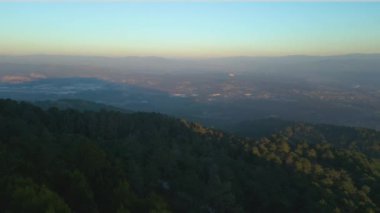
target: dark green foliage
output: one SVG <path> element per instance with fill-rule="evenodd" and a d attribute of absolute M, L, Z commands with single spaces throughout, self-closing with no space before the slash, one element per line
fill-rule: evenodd
<path fill-rule="evenodd" d="M 25 212 L 37 213 L 44 212 L 51 212 L 64 213 L 71 212 L 69 208 L 62 199 L 62 198 L 48 188 L 44 185 L 39 185 L 35 183 L 30 179 L 26 178 L 14 177 L 2 177 L 1 182 L 2 190 L 0 195 L 1 197 L 1 206 L 3 211 L 20 212 L 20 213 Z"/>
<path fill-rule="evenodd" d="M 375 130 L 363 128 L 338 126 L 332 125 L 300 123 L 287 121 L 276 119 L 262 119 L 264 120 L 248 121 L 242 122 L 232 130 L 241 136 L 245 136 L 253 138 L 269 137 L 275 134 L 280 134 L 283 136 L 288 138 L 291 143 L 295 142 L 306 141 L 310 144 L 325 142 L 330 144 L 337 148 L 351 149 L 355 149 L 360 151 L 371 157 L 380 158 L 380 132 Z"/>
<path fill-rule="evenodd" d="M 338 144 L 329 141 L 304 126 L 290 128 L 272 136 L 258 140 L 237 137 L 196 124 L 153 113 L 140 113 L 124 114 L 119 112 L 103 111 L 95 112 L 52 109 L 45 111 L 26 103 L 19 103 L 8 100 L 0 100 L 0 212 L 161 212 L 301 212 L 372 212 L 379 211 L 380 201 L 380 166 L 373 152 L 369 152 L 358 142 L 372 138 L 365 143 L 377 145 L 376 133 L 352 133 L 337 129 L 335 133 L 326 129 L 322 131 L 329 132 L 329 138 L 337 138 Z M 354 147 L 350 141 L 358 141 Z"/>
<path fill-rule="evenodd" d="M 96 103 L 89 101 L 77 99 L 58 99 L 60 100 L 48 101 L 50 100 L 41 101 L 37 101 L 33 103 L 37 106 L 41 107 L 43 109 L 48 109 L 53 107 L 64 110 L 67 109 L 73 109 L 81 111 L 94 111 L 109 110 L 127 113 L 130 113 L 131 111 L 126 110 L 108 105 L 103 104 L 99 103 Z"/>

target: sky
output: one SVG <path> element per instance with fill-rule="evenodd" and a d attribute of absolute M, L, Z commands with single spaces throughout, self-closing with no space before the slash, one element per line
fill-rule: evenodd
<path fill-rule="evenodd" d="M 0 55 L 23 55 L 42 54 L 67 55 L 136 56 L 189 57 L 263 56 L 298 55 L 335 55 L 357 53 L 380 53 L 380 2 L 365 3 L 353 2 L 340 3 L 322 2 L 295 2 L 291 3 L 271 2 L 264 3 L 256 2 L 179 2 L 175 1 L 161 2 L 150 1 L 144 2 L 63 2 L 59 2 L 0 2 Z"/>

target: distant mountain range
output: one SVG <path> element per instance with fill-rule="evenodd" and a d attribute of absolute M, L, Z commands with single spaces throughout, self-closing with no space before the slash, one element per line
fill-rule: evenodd
<path fill-rule="evenodd" d="M 72 65 L 95 66 L 118 68 L 128 68 L 132 70 L 147 71 L 179 71 L 185 67 L 196 70 L 199 68 L 210 69 L 218 68 L 218 70 L 234 67 L 233 68 L 238 70 L 245 67 L 246 69 L 253 65 L 258 64 L 262 65 L 266 63 L 276 64 L 287 63 L 303 63 L 324 62 L 326 61 L 338 63 L 347 62 L 367 62 L 375 63 L 379 61 L 380 53 L 378 54 L 354 54 L 327 56 L 292 55 L 288 56 L 247 56 L 204 58 L 167 58 L 150 56 L 152 57 L 139 57 L 135 56 L 121 57 L 86 56 L 52 55 L 36 55 L 12 56 L 4 55 L 0 56 L 0 63 L 34 64 L 37 65 Z"/>

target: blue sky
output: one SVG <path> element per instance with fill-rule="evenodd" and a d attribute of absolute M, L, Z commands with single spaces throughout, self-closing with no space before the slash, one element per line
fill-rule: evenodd
<path fill-rule="evenodd" d="M 380 53 L 380 3 L 299 3 L 215 2 L 202 3 L 198 2 L 171 2 L 161 3 L 147 2 L 143 3 L 131 2 L 97 3 L 6 3 L 0 4 L 0 54 L 60 54 L 71 55 L 138 56 L 193 57 L 202 57 L 252 55 L 296 55 L 300 54 L 315 55 L 330 55 L 356 53 Z"/>

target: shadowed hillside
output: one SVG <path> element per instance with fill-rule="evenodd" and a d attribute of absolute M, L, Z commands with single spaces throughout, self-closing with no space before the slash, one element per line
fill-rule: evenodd
<path fill-rule="evenodd" d="M 298 124 L 291 128 L 279 128 L 271 137 L 252 139 L 231 135 L 190 122 L 155 113 L 125 113 L 105 110 L 97 111 L 62 110 L 55 108 L 44 110 L 27 103 L 1 99 L 0 104 L 0 202 L 0 212 L 335 212 L 375 212 L 380 210 L 380 168 L 378 158 L 379 135 L 375 131 L 327 126 L 311 126 Z M 361 144 L 372 144 L 374 149 L 366 150 L 369 146 Z"/>

